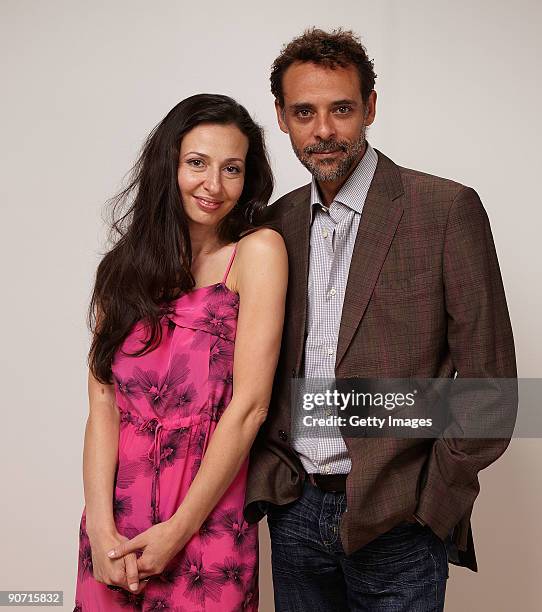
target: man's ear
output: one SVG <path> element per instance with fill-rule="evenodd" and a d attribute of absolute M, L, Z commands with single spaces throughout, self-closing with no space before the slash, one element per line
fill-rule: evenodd
<path fill-rule="evenodd" d="M 285 121 L 285 111 L 283 107 L 282 107 L 277 99 L 275 99 L 275 108 L 277 116 L 277 120 L 280 128 L 284 133 L 288 134 L 289 132 L 288 128 Z"/>
<path fill-rule="evenodd" d="M 371 125 L 374 121 L 376 116 L 376 105 L 377 95 L 375 90 L 372 90 L 369 95 L 367 102 L 365 105 L 365 118 L 367 126 Z"/>

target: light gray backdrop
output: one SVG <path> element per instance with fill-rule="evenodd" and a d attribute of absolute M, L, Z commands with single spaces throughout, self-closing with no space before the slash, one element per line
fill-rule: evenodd
<path fill-rule="evenodd" d="M 361 35 L 377 68 L 378 113 L 369 141 L 400 164 L 457 180 L 478 189 L 492 223 L 516 339 L 520 375 L 541 376 L 540 181 L 540 4 L 536 0 L 496 1 L 308 1 L 286 2 L 74 1 L 2 0 L 0 4 L 2 75 L 1 254 L 2 278 L 1 425 L 2 483 L 0 589 L 64 589 L 67 610 L 72 609 L 77 557 L 78 522 L 82 508 L 81 450 L 87 408 L 85 359 L 89 341 L 84 319 L 94 273 L 105 235 L 101 217 L 104 201 L 118 189 L 146 134 L 178 100 L 197 92 L 222 92 L 238 98 L 265 127 L 277 181 L 276 196 L 307 181 L 308 176 L 291 152 L 288 139 L 276 127 L 268 80 L 269 67 L 282 44 L 309 26 L 349 26 Z M 482 491 L 473 515 L 480 574 L 451 568 L 447 612 L 537 612 L 540 608 L 540 529 L 542 446 L 539 440 L 516 440 L 501 460 L 481 475 Z M 272 611 L 267 528 L 262 525 L 261 611 Z"/>

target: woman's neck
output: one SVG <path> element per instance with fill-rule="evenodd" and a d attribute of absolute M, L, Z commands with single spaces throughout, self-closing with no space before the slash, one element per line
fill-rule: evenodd
<path fill-rule="evenodd" d="M 216 233 L 216 228 L 212 227 L 190 227 L 189 229 L 193 262 L 201 255 L 208 255 L 218 250 L 222 245 Z"/>

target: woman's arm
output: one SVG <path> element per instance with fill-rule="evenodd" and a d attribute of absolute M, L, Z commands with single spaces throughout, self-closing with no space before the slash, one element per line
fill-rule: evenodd
<path fill-rule="evenodd" d="M 91 547 L 94 579 L 109 585 L 116 585 L 136 591 L 140 588 L 138 577 L 137 560 L 135 553 L 118 560 L 110 560 L 106 552 L 128 539 L 117 532 L 113 512 L 113 498 L 114 480 L 118 457 L 118 448 L 120 416 L 116 403 L 113 385 L 101 384 L 89 370 L 88 382 L 89 414 L 86 425 L 83 458 L 83 473 L 85 502 L 86 528 Z"/>
<path fill-rule="evenodd" d="M 203 459 L 199 470 L 185 498 L 171 521 L 179 526 L 179 532 L 195 533 L 216 505 L 235 477 L 248 454 L 259 429 L 265 420 L 281 343 L 288 269 L 286 249 L 282 237 L 272 229 L 261 229 L 240 241 L 236 258 L 236 284 L 240 299 L 239 315 L 235 343 L 232 399 L 219 421 Z"/>
<path fill-rule="evenodd" d="M 88 380 L 89 414 L 86 425 L 83 458 L 83 473 L 86 513 L 86 528 L 90 536 L 100 533 L 116 533 L 116 529 L 113 515 L 113 490 L 114 478 L 118 457 L 118 447 L 120 416 L 116 405 L 113 385 L 104 385 L 97 380 L 89 370 Z"/>
<path fill-rule="evenodd" d="M 232 274 L 234 285 L 240 296 L 240 302 L 234 354 L 233 397 L 218 423 L 206 451 L 197 474 L 177 512 L 167 521 L 156 525 L 110 552 L 111 558 L 118 558 L 136 550 L 144 551 L 137 561 L 140 579 L 160 573 L 175 554 L 181 550 L 211 512 L 232 482 L 246 458 L 258 431 L 266 417 L 281 342 L 288 269 L 286 249 L 282 237 L 272 229 L 261 229 L 240 240 Z"/>

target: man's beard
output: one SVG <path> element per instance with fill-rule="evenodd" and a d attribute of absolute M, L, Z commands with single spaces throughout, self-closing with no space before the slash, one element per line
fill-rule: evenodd
<path fill-rule="evenodd" d="M 339 141 L 334 139 L 322 140 L 316 144 L 307 146 L 302 150 L 296 147 L 292 140 L 292 145 L 294 152 L 300 161 L 314 177 L 317 181 L 326 182 L 330 182 L 335 181 L 348 175 L 354 164 L 358 161 L 360 153 L 363 151 L 365 144 L 365 126 L 363 126 L 359 137 L 355 142 L 343 141 Z M 317 161 L 310 155 L 313 153 L 332 152 L 339 151 L 347 154 L 337 163 L 335 159 L 328 159 L 324 158 Z"/>

